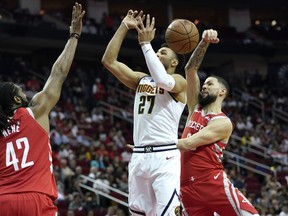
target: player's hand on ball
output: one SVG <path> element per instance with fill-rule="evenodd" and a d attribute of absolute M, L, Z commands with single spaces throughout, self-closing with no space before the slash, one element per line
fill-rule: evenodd
<path fill-rule="evenodd" d="M 143 11 L 138 12 L 137 10 L 129 10 L 127 13 L 127 14 L 123 20 L 122 21 L 128 29 L 133 29 L 140 24 L 138 19 L 143 20 L 145 19 L 145 15 L 143 15 Z"/>
<path fill-rule="evenodd" d="M 216 30 L 210 29 L 208 30 L 204 30 L 203 34 L 202 32 L 202 37 L 205 42 L 210 43 L 215 43 L 215 44 L 219 43 L 218 32 Z"/>

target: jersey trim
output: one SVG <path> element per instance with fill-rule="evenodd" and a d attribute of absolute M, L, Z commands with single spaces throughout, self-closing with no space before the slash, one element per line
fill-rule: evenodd
<path fill-rule="evenodd" d="M 28 107 L 29 108 L 26 108 L 29 114 L 35 119 L 34 113 L 33 113 L 32 109 Z"/>
<path fill-rule="evenodd" d="M 148 77 L 152 77 L 150 76 L 146 74 L 147 75 L 142 76 L 138 81 L 136 89 L 137 92 L 137 89 L 139 85 L 139 84 L 143 78 Z"/>
<path fill-rule="evenodd" d="M 172 93 L 168 91 L 169 95 L 171 96 L 174 101 L 178 103 L 179 101 L 174 97 L 173 93 Z"/>
<path fill-rule="evenodd" d="M 177 193 L 176 189 L 175 189 L 170 199 L 162 213 L 161 216 L 164 216 L 172 202 L 175 196 L 177 196 L 179 200 L 179 195 Z"/>

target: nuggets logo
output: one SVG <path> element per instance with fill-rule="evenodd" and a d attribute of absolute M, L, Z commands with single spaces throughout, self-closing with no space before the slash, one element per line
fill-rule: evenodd
<path fill-rule="evenodd" d="M 180 206 L 177 206 L 174 211 L 175 215 L 176 216 L 181 216 L 181 210 Z"/>

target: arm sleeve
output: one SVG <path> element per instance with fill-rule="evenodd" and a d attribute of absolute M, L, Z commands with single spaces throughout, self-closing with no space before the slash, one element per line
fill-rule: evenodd
<path fill-rule="evenodd" d="M 174 88 L 175 84 L 175 80 L 169 73 L 168 75 L 163 65 L 158 58 L 152 47 L 150 43 L 148 43 L 141 46 L 146 62 L 146 63 L 151 75 L 155 82 L 157 86 L 158 86 L 168 91 L 170 91 Z"/>

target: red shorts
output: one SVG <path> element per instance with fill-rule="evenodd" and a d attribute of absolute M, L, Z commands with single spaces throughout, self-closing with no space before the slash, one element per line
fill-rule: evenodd
<path fill-rule="evenodd" d="M 0 195 L 0 215 L 3 216 L 38 216 L 56 216 L 57 214 L 57 208 L 54 204 L 52 199 L 46 195 L 44 194 L 38 193 L 34 193 L 30 192 L 32 193 L 26 193 L 6 194 Z"/>
<path fill-rule="evenodd" d="M 226 173 L 223 171 L 216 171 L 212 173 L 205 174 L 199 177 L 195 176 L 191 177 L 189 180 L 181 181 L 181 197 L 183 205 L 187 215 L 200 216 L 211 216 L 216 212 L 220 215 L 238 216 L 241 215 L 241 210 L 247 211 L 253 214 L 258 214 L 257 211 L 239 190 L 233 186 L 227 177 Z"/>

